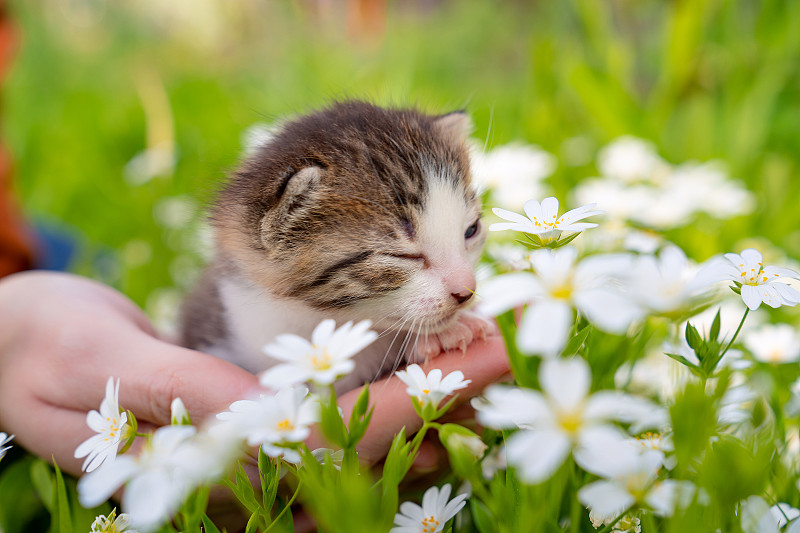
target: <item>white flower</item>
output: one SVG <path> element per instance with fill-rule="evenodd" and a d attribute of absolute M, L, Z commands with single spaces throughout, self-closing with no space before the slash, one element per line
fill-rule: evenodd
<path fill-rule="evenodd" d="M 405 371 L 397 371 L 395 375 L 407 385 L 407 393 L 421 402 L 423 406 L 429 404 L 437 407 L 445 397 L 451 395 L 454 391 L 462 389 L 468 386 L 471 380 L 465 380 L 462 371 L 454 371 L 443 378 L 441 369 L 432 369 L 427 376 L 419 365 L 413 364 L 407 367 Z"/>
<path fill-rule="evenodd" d="M 781 502 L 770 507 L 770 512 L 775 519 L 779 528 L 781 528 L 790 522 L 792 522 L 800 516 L 800 511 L 786 503 Z"/>
<path fill-rule="evenodd" d="M 495 315 L 531 301 L 523 314 L 517 333 L 518 348 L 523 352 L 553 357 L 565 347 L 568 333 L 574 322 L 573 307 L 585 315 L 589 321 L 604 331 L 620 334 L 625 332 L 632 322 L 643 315 L 643 311 L 624 293 L 616 278 L 627 275 L 631 269 L 631 257 L 618 255 L 599 255 L 590 257 L 576 264 L 577 252 L 572 246 L 554 250 L 544 249 L 534 251 L 529 258 L 536 273 L 519 272 L 502 275 L 485 281 L 477 292 L 483 299 L 479 305 L 484 314 Z"/>
<path fill-rule="evenodd" d="M 772 325 L 768 324 L 745 334 L 743 339 L 745 347 L 750 351 L 757 360 L 769 363 L 788 363 L 800 360 L 800 336 L 795 328 L 787 324 L 780 324 Z"/>
<path fill-rule="evenodd" d="M 376 332 L 369 330 L 371 323 L 368 319 L 355 324 L 348 322 L 335 330 L 335 320 L 325 319 L 313 330 L 311 343 L 301 337 L 291 334 L 278 335 L 275 342 L 264 347 L 264 352 L 268 355 L 284 362 L 264 372 L 260 378 L 262 386 L 275 389 L 308 381 L 324 385 L 332 383 L 338 378 L 351 372 L 355 365 L 352 357 L 374 341 L 378 336 Z"/>
<path fill-rule="evenodd" d="M 155 431 L 138 456 L 123 455 L 86 475 L 78 481 L 79 502 L 86 508 L 94 507 L 105 501 L 125 483 L 126 487 L 122 499 L 122 507 L 131 517 L 131 524 L 139 529 L 152 530 L 168 519 L 179 507 L 196 485 L 209 480 L 210 476 L 222 473 L 213 466 L 217 458 L 199 455 L 191 439 L 197 430 L 191 426 L 164 426 Z"/>
<path fill-rule="evenodd" d="M 191 425 L 191 419 L 185 406 L 180 398 L 176 396 L 171 403 L 171 425 Z"/>
<path fill-rule="evenodd" d="M 507 461 L 505 455 L 505 450 L 499 447 L 497 447 L 490 450 L 481 461 L 481 471 L 484 479 L 491 480 L 498 471 L 507 470 Z"/>
<path fill-rule="evenodd" d="M 538 483 L 550 477 L 573 449 L 590 448 L 599 437 L 623 441 L 623 435 L 609 421 L 634 422 L 656 407 L 648 401 L 615 391 L 602 391 L 589 395 L 591 377 L 589 365 L 581 358 L 544 360 L 540 368 L 539 379 L 543 392 L 497 385 L 492 386 L 485 392 L 486 402 L 472 404 L 478 410 L 477 419 L 484 426 L 496 429 L 523 428 L 506 440 L 506 457 L 509 464 L 516 467 L 522 480 L 532 483 Z"/>
<path fill-rule="evenodd" d="M 741 502 L 739 511 L 742 530 L 746 533 L 779 533 L 788 520 L 789 524 L 784 533 L 800 533 L 800 520 L 795 519 L 800 516 L 800 512 L 785 503 L 780 503 L 771 507 L 762 497 L 753 495 Z"/>
<path fill-rule="evenodd" d="M 493 200 L 501 205 L 513 208 L 521 208 L 525 199 L 543 196 L 544 189 L 540 181 L 553 173 L 557 163 L 554 156 L 533 145 L 510 144 L 498 147 L 486 153 L 482 153 L 479 147 L 473 147 L 471 154 L 471 167 L 474 180 L 479 189 L 490 189 Z"/>
<path fill-rule="evenodd" d="M 647 209 L 653 200 L 652 187 L 639 185 L 631 186 L 609 179 L 598 179 L 583 180 L 573 191 L 576 203 L 583 204 L 595 202 L 607 215 L 611 220 L 625 220 L 633 218 Z"/>
<path fill-rule="evenodd" d="M 457 514 L 465 505 L 466 494 L 460 494 L 449 500 L 451 489 L 450 484 L 446 484 L 440 489 L 434 486 L 428 489 L 423 495 L 422 506 L 409 502 L 405 502 L 400 505 L 400 512 L 395 515 L 394 526 L 389 533 L 433 533 L 442 531 L 447 522 Z"/>
<path fill-rule="evenodd" d="M 635 261 L 631 278 L 631 292 L 636 295 L 640 303 L 648 309 L 656 313 L 668 313 L 688 308 L 698 303 L 699 299 L 712 284 L 713 280 L 708 277 L 699 275 L 698 269 L 690 264 L 684 252 L 676 246 L 670 245 L 663 249 L 657 257 L 650 255 L 639 256 Z"/>
<path fill-rule="evenodd" d="M 559 239 L 563 232 L 579 233 L 587 229 L 597 227 L 597 223 L 579 223 L 578 221 L 591 216 L 602 214 L 603 212 L 593 208 L 598 204 L 589 204 L 569 211 L 558 218 L 558 200 L 553 197 L 547 197 L 540 203 L 533 199 L 526 201 L 523 208 L 527 216 L 500 208 L 493 208 L 493 212 L 498 216 L 510 222 L 495 223 L 489 227 L 489 231 L 514 230 L 536 235 L 543 244 L 548 244 Z"/>
<path fill-rule="evenodd" d="M 730 253 L 724 255 L 728 261 L 717 263 L 711 274 L 716 275 L 721 280 L 729 280 L 741 285 L 741 295 L 745 304 L 752 310 L 758 309 L 762 302 L 774 308 L 784 305 L 794 306 L 800 302 L 800 292 L 777 280 L 784 278 L 800 279 L 797 272 L 786 268 L 771 266 L 764 267 L 761 253 L 754 249 L 745 249 L 740 254 Z"/>
<path fill-rule="evenodd" d="M 637 181 L 657 181 L 661 175 L 667 171 L 668 166 L 658 155 L 652 143 L 630 136 L 623 136 L 603 148 L 598 155 L 598 168 L 602 175 L 617 179 L 626 183 Z"/>
<path fill-rule="evenodd" d="M 128 514 L 122 513 L 117 517 L 115 519 L 116 510 L 114 509 L 109 513 L 108 517 L 101 515 L 97 516 L 93 523 L 92 522 L 90 533 L 138 533 L 136 530 L 128 529 L 130 524 L 130 518 Z"/>
<path fill-rule="evenodd" d="M 670 177 L 668 187 L 686 198 L 694 211 L 703 211 L 714 217 L 725 218 L 750 213 L 756 205 L 754 194 L 746 189 L 740 182 L 730 180 L 720 163 L 714 161 L 700 164 L 696 163 L 687 163 L 675 168 Z"/>
<path fill-rule="evenodd" d="M 105 396 L 101 403 L 99 412 L 95 410 L 88 412 L 86 420 L 88 426 L 97 433 L 78 446 L 73 455 L 77 458 L 86 457 L 81 469 L 90 473 L 106 461 L 114 461 L 122 438 L 127 429 L 127 413 L 121 412 L 118 399 L 119 393 L 119 379 L 114 384 L 114 378 L 110 377 L 107 382 Z"/>
<path fill-rule="evenodd" d="M 657 481 L 659 471 L 663 464 L 664 455 L 660 452 L 631 446 L 626 442 L 608 440 L 601 445 L 596 446 L 588 453 L 582 454 L 580 463 L 583 468 L 605 479 L 593 482 L 581 488 L 576 496 L 589 509 L 596 519 L 607 523 L 634 505 L 648 505 L 657 514 L 664 516 L 671 516 L 676 506 L 693 493 L 693 487 L 690 483 L 671 480 Z"/>
<path fill-rule="evenodd" d="M 6 446 L 14 437 L 14 435 L 9 435 L 4 432 L 0 432 L 0 459 L 2 459 L 11 447 L 10 445 Z"/>
<path fill-rule="evenodd" d="M 282 389 L 273 395 L 262 395 L 258 400 L 243 400 L 232 403 L 229 411 L 218 414 L 217 418 L 229 424 L 230 431 L 246 439 L 250 446 L 261 445 L 265 453 L 273 457 L 284 456 L 292 463 L 300 460 L 299 454 L 285 446 L 302 442 L 310 434 L 310 426 L 319 420 L 319 404 L 317 398 L 308 394 L 306 387 L 291 387 Z"/>
<path fill-rule="evenodd" d="M 490 242 L 486 248 L 487 255 L 495 262 L 510 270 L 522 270 L 530 266 L 527 258 L 530 252 L 528 248 L 517 244 Z"/>
<path fill-rule="evenodd" d="M 636 516 L 629 513 L 618 520 L 614 525 L 611 531 L 623 533 L 641 533 L 641 526 L 640 519 Z M 601 526 L 610 524 L 616 517 L 609 519 L 599 516 L 595 513 L 590 511 L 589 516 L 590 520 L 595 528 L 600 528 Z"/>

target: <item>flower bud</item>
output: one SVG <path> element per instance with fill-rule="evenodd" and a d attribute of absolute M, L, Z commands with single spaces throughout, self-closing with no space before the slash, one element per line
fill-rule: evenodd
<path fill-rule="evenodd" d="M 171 425 L 192 425 L 191 419 L 185 406 L 180 398 L 176 397 L 171 404 Z"/>

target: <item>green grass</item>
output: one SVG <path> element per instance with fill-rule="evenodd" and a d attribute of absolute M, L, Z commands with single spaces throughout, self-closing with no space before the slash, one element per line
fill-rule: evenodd
<path fill-rule="evenodd" d="M 18 191 L 29 214 L 68 223 L 84 237 L 84 256 L 75 269 L 116 285 L 141 305 L 155 288 L 176 286 L 172 270 L 195 270 L 201 262 L 182 231 L 166 230 L 153 219 L 154 204 L 166 197 L 188 194 L 201 208 L 239 157 L 241 134 L 250 124 L 308 110 L 336 98 L 362 97 L 386 104 L 416 104 L 436 112 L 465 107 L 475 118 L 477 137 L 492 146 L 517 139 L 536 143 L 560 157 L 566 140 L 580 135 L 595 148 L 624 133 L 652 139 L 670 162 L 719 158 L 759 196 L 759 207 L 752 217 L 725 222 L 702 220 L 690 230 L 668 235 L 699 259 L 733 247 L 744 237 L 758 235 L 800 257 L 800 211 L 796 210 L 800 140 L 796 133 L 800 24 L 800 5 L 790 2 L 646 2 L 574 0 L 566 2 L 448 2 L 421 10 L 404 3 L 391 4 L 384 39 L 374 44 L 346 38 L 342 13 L 325 22 L 296 5 L 201 3 L 217 7 L 212 33 L 193 22 L 199 9 L 187 10 L 183 22 L 168 21 L 165 9 L 134 9 L 134 3 L 105 3 L 94 24 L 78 26 L 68 8 L 49 10 L 40 2 L 15 2 L 13 12 L 24 36 L 17 62 L 5 86 L 4 135 L 16 161 Z M 174 173 L 137 187 L 124 180 L 125 164 L 147 146 L 148 127 L 174 142 L 178 159 Z M 563 199 L 572 184 L 596 172 L 591 166 L 562 166 L 550 181 Z M 167 96 L 168 108 L 146 115 L 142 86 Z M 121 252 L 131 241 L 151 247 L 150 260 L 123 262 Z M 112 251 L 101 261 L 89 261 L 99 250 Z"/>

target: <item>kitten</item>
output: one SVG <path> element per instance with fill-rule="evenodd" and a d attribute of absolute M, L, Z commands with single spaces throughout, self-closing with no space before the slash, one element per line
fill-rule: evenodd
<path fill-rule="evenodd" d="M 287 123 L 235 172 L 218 197 L 211 216 L 215 233 L 216 257 L 186 301 L 182 313 L 183 344 L 225 358 L 255 373 L 275 364 L 261 349 L 280 333 L 293 333 L 307 338 L 323 318 L 334 318 L 339 326 L 349 320 L 371 319 L 381 338 L 356 357 L 356 370 L 336 384 L 339 390 L 349 390 L 394 369 L 404 361 L 421 361 L 448 349 L 461 348 L 488 333 L 492 323 L 467 311 L 475 288 L 474 269 L 487 233 L 480 221 L 480 202 L 471 186 L 467 137 L 472 124 L 463 112 L 431 117 L 413 109 L 389 110 L 361 102 L 342 102 Z"/>

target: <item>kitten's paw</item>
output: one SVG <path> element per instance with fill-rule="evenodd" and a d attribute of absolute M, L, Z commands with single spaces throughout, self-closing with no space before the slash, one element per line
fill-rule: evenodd
<path fill-rule="evenodd" d="M 412 356 L 413 362 L 422 362 L 436 356 L 445 351 L 459 349 L 463 352 L 474 340 L 483 340 L 488 336 L 496 331 L 496 325 L 492 320 L 470 311 L 463 311 L 454 324 L 444 331 L 426 336 L 420 339 Z"/>

